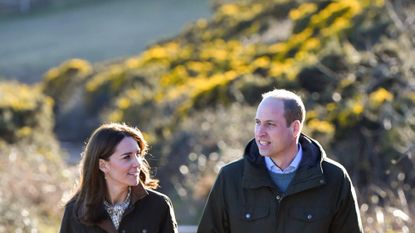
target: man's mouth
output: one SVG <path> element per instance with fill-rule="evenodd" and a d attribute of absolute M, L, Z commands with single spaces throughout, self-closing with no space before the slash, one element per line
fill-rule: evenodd
<path fill-rule="evenodd" d="M 258 140 L 258 144 L 262 146 L 266 146 L 270 144 L 272 142 L 262 140 Z"/>

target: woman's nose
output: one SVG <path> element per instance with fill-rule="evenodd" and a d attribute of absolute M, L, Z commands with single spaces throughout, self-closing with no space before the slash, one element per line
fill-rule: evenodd
<path fill-rule="evenodd" d="M 140 156 L 136 156 L 136 160 L 135 158 L 133 165 L 136 167 L 142 166 L 141 165 L 143 158 Z"/>

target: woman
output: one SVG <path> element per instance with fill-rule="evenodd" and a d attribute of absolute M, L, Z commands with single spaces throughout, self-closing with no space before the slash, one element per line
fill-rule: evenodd
<path fill-rule="evenodd" d="M 158 188 L 158 180 L 150 178 L 150 168 L 145 158 L 147 150 L 147 144 L 139 130 L 123 124 L 112 123 L 101 125 L 91 136 L 84 150 L 81 165 L 81 177 L 78 190 L 66 206 L 60 229 L 61 233 L 117 232 L 128 233 L 132 232 L 149 233 L 155 232 L 166 233 L 177 233 L 177 225 L 171 201 L 167 196 L 152 190 Z"/>

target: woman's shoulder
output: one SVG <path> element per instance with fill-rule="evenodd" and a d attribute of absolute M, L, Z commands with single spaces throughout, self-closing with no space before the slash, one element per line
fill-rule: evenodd
<path fill-rule="evenodd" d="M 153 202 L 155 202 L 166 205 L 171 205 L 171 201 L 169 197 L 167 195 L 157 191 L 151 189 L 147 189 L 145 190 L 149 193 L 148 194 L 147 198 Z"/>
<path fill-rule="evenodd" d="M 65 203 L 64 208 L 65 213 L 71 215 L 75 215 L 74 211 L 76 208 L 77 203 L 76 200 L 76 196 L 74 196 Z"/>
<path fill-rule="evenodd" d="M 66 208 L 73 208 L 76 202 L 78 194 L 73 195 L 69 200 L 68 199 L 65 205 Z"/>
<path fill-rule="evenodd" d="M 64 213 L 62 223 L 67 223 L 74 224 L 74 221 L 76 221 L 75 207 L 76 203 L 75 198 L 74 200 L 73 198 L 66 202 L 66 203 L 64 207 Z"/>
<path fill-rule="evenodd" d="M 146 190 L 151 198 L 163 200 L 170 200 L 170 199 L 167 195 L 157 191 L 150 189 L 146 189 Z"/>

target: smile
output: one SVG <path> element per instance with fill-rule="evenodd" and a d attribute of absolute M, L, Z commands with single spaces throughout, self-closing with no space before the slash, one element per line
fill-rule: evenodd
<path fill-rule="evenodd" d="M 263 146 L 269 145 L 270 143 L 271 142 L 260 140 L 258 140 L 258 144 L 262 145 Z"/>

